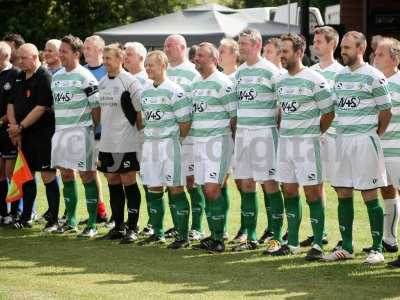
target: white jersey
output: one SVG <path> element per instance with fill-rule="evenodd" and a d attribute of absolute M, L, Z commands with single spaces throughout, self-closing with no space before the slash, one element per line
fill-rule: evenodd
<path fill-rule="evenodd" d="M 238 71 L 235 71 L 229 74 L 227 74 L 223 73 L 228 76 L 228 77 L 232 82 L 234 85 L 236 82 L 236 72 Z"/>
<path fill-rule="evenodd" d="M 148 76 L 145 70 L 142 71 L 135 74 L 131 74 L 136 78 L 137 78 L 142 86 L 144 86 L 147 81 L 151 79 L 148 79 Z"/>
<path fill-rule="evenodd" d="M 139 150 L 138 131 L 136 127 L 131 125 L 123 113 L 121 106 L 121 94 L 125 91 L 129 91 L 136 111 L 140 112 L 140 97 L 142 88 L 140 82 L 133 76 L 124 70 L 123 70 L 115 77 L 104 76 L 99 83 L 101 113 L 102 133 L 100 143 L 100 151 L 104 152 L 119 153 L 136 152 Z"/>

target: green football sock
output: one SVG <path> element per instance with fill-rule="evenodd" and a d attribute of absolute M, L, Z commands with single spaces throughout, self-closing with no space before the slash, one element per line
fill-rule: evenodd
<path fill-rule="evenodd" d="M 352 231 L 354 216 L 354 211 L 353 196 L 348 198 L 338 198 L 338 212 L 339 228 L 341 233 L 342 239 L 342 248 L 353 254 L 352 235 Z"/>
<path fill-rule="evenodd" d="M 212 225 L 212 238 L 215 240 L 222 241 L 223 239 L 224 229 L 226 210 L 226 205 L 222 195 L 221 193 L 220 196 L 216 199 L 207 199 L 208 201 L 210 216 L 210 221 Z"/>
<path fill-rule="evenodd" d="M 292 198 L 285 198 L 284 201 L 286 211 L 288 227 L 288 245 L 295 246 L 295 247 L 299 246 L 299 230 L 302 218 L 302 209 L 299 195 Z"/>
<path fill-rule="evenodd" d="M 275 241 L 276 240 L 282 242 L 282 228 L 283 224 L 284 208 L 284 203 L 282 195 L 283 194 L 279 191 L 268 195 L 270 199 L 271 225 L 271 231 L 273 232 Z"/>
<path fill-rule="evenodd" d="M 376 251 L 382 252 L 383 224 L 384 226 L 384 216 L 383 209 L 378 199 L 376 199 L 369 201 L 365 202 L 367 208 L 370 224 L 370 228 L 373 240 L 372 249 Z"/>
<path fill-rule="evenodd" d="M 178 225 L 177 223 L 176 210 L 176 205 L 175 200 L 171 195 L 170 191 L 168 190 L 167 192 L 168 196 L 168 200 L 171 216 L 173 224 L 173 227 L 176 229 Z"/>
<path fill-rule="evenodd" d="M 159 237 L 163 237 L 164 235 L 163 223 L 165 211 L 165 208 L 163 198 L 163 192 L 155 192 L 149 191 L 148 194 L 148 198 L 150 206 L 150 218 L 152 226 L 154 230 L 154 234 Z"/>
<path fill-rule="evenodd" d="M 189 236 L 188 235 L 189 213 L 190 209 L 188 200 L 185 192 L 181 192 L 183 193 L 174 194 L 170 194 L 171 198 L 174 198 L 174 200 L 176 207 L 176 217 L 178 236 L 177 235 L 178 240 L 188 240 Z"/>
<path fill-rule="evenodd" d="M 256 231 L 258 211 L 257 195 L 256 192 L 243 192 L 243 196 L 242 201 L 243 207 L 241 213 L 243 216 L 244 225 L 247 230 L 248 235 L 247 238 L 250 241 L 257 241 Z"/>
<path fill-rule="evenodd" d="M 325 222 L 325 209 L 322 202 L 320 198 L 317 198 L 316 201 L 312 202 L 308 202 L 309 207 L 310 211 L 310 220 L 313 232 L 314 239 L 313 243 L 318 245 L 322 248 L 323 245 L 322 242 L 324 232 Z"/>
<path fill-rule="evenodd" d="M 87 226 L 89 228 L 96 228 L 97 211 L 98 195 L 98 191 L 97 187 L 96 182 L 95 180 L 90 181 L 92 182 L 84 183 L 84 187 L 86 200 L 87 209 L 89 217 L 88 219 Z"/>
<path fill-rule="evenodd" d="M 240 213 L 240 227 L 239 232 L 245 234 L 247 234 L 247 229 L 244 224 L 245 222 L 244 223 L 244 218 L 242 213 Z M 240 199 L 241 207 L 241 211 L 243 208 L 243 198 L 244 200 L 243 192 L 240 190 L 239 189 L 240 195 Z"/>
<path fill-rule="evenodd" d="M 225 203 L 226 210 L 224 211 L 226 212 L 225 215 L 224 232 L 225 233 L 227 233 L 228 229 L 228 217 L 230 205 L 230 201 L 227 187 L 222 187 L 221 190 L 222 196 Z"/>
<path fill-rule="evenodd" d="M 63 193 L 66 209 L 67 224 L 72 227 L 76 227 L 77 225 L 76 215 L 77 201 L 77 188 L 75 180 L 67 182 L 64 182 Z"/>
<path fill-rule="evenodd" d="M 205 198 L 205 211 L 207 222 L 211 236 L 212 239 L 216 239 L 214 237 L 214 229 L 213 225 L 212 216 L 210 208 L 210 201 L 214 201 L 209 199 Z"/>
<path fill-rule="evenodd" d="M 271 222 L 272 224 L 272 220 L 271 203 L 271 198 L 269 194 L 267 192 L 263 191 L 264 198 L 264 202 L 266 211 L 267 219 L 267 225 L 266 230 L 268 231 L 272 231 Z"/>
<path fill-rule="evenodd" d="M 203 232 L 203 219 L 205 208 L 205 199 L 201 186 L 197 186 L 191 189 L 187 189 L 190 195 L 191 202 L 192 218 L 192 224 L 191 229 L 199 232 Z"/>

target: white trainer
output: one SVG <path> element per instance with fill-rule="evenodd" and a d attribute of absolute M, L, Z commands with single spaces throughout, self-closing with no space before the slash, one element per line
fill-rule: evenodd
<path fill-rule="evenodd" d="M 343 260 L 354 259 L 355 257 L 356 256 L 352 253 L 351 253 L 344 249 L 340 248 L 338 248 L 338 249 L 329 254 L 325 255 L 324 254 L 323 260 L 326 261 L 339 261 Z"/>
<path fill-rule="evenodd" d="M 364 261 L 365 264 L 379 264 L 384 262 L 384 257 L 382 253 L 374 250 L 371 250 L 368 255 Z"/>

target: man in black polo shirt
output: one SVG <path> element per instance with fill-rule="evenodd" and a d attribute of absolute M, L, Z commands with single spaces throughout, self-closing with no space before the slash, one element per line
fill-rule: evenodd
<path fill-rule="evenodd" d="M 17 77 L 15 84 L 11 91 L 11 95 L 8 107 L 8 111 L 9 127 L 8 132 L 13 143 L 19 147 L 23 151 L 29 167 L 33 174 L 37 171 L 41 172 L 41 176 L 46 188 L 46 194 L 49 206 L 50 217 L 44 229 L 47 232 L 54 232 L 57 228 L 57 224 L 59 205 L 59 188 L 56 179 L 56 171 L 50 168 L 51 145 L 51 141 L 55 128 L 54 112 L 52 110 L 53 100 L 51 90 L 51 76 L 49 72 L 40 65 L 38 49 L 32 44 L 24 44 L 18 50 L 19 65 L 22 71 Z M 29 223 L 32 210 L 33 202 L 36 196 L 36 185 L 35 180 L 31 180 L 23 185 L 24 203 L 23 212 L 20 220 L 13 225 L 17 228 L 32 227 Z"/>
<path fill-rule="evenodd" d="M 8 214 L 7 205 L 5 201 L 8 190 L 8 185 L 7 178 L 10 179 L 12 174 L 16 156 L 16 150 L 9 137 L 7 131 L 8 120 L 6 115 L 7 111 L 7 104 L 11 88 L 14 84 L 18 72 L 10 62 L 12 48 L 5 42 L 0 40 L 0 225 L 7 225 L 12 223 L 12 217 Z M 13 206 L 15 212 L 18 207 L 18 201 Z"/>

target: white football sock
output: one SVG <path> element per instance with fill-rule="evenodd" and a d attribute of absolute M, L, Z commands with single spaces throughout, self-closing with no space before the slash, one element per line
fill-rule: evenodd
<path fill-rule="evenodd" d="M 399 219 L 400 209 L 400 202 L 398 197 L 393 199 L 384 199 L 384 207 L 385 205 L 384 214 L 384 223 L 383 238 L 384 242 L 392 246 L 397 245 L 397 235 Z"/>

